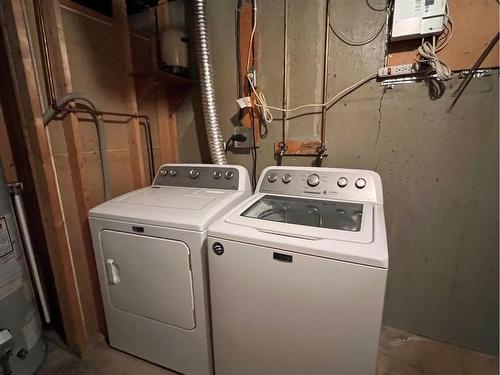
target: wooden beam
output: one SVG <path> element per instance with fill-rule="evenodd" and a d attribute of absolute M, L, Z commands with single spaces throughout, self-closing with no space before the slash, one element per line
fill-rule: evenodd
<path fill-rule="evenodd" d="M 157 88 L 155 92 L 156 107 L 157 113 L 157 121 L 160 156 L 160 163 L 170 163 L 178 161 L 178 151 L 177 130 L 176 117 L 175 112 L 170 110 L 168 101 L 166 99 L 164 90 Z"/>
<path fill-rule="evenodd" d="M 13 155 L 9 140 L 6 126 L 1 105 L 0 106 L 0 158 L 5 178 L 7 183 L 13 183 L 18 181 L 16 169 L 15 168 Z"/>
<path fill-rule="evenodd" d="M 86 324 L 83 313 L 68 238 L 66 233 L 64 217 L 61 205 L 56 178 L 53 167 L 48 140 L 42 118 L 42 109 L 36 82 L 35 63 L 28 33 L 28 21 L 26 17 L 28 10 L 24 1 L 12 0 L 0 1 L 0 15 L 9 63 L 10 71 L 2 71 L 2 78 L 13 79 L 11 92 L 1 92 L 3 99 L 7 95 L 14 95 L 21 122 L 18 126 L 22 126 L 34 181 L 37 198 L 40 206 L 44 230 L 47 240 L 51 264 L 53 271 L 68 345 L 73 350 L 81 354 L 85 351 L 88 338 L 86 332 Z"/>
<path fill-rule="evenodd" d="M 132 113 L 137 113 L 138 109 L 135 90 L 135 85 L 134 78 L 130 75 L 133 71 L 133 64 L 130 39 L 128 21 L 125 0 L 113 0 L 113 17 L 117 32 L 118 37 L 117 44 L 119 42 L 124 52 L 123 56 L 117 57 L 117 61 L 121 61 L 125 70 L 129 73 L 126 78 L 128 88 L 126 94 L 128 98 L 127 103 L 127 112 Z M 130 160 L 134 185 L 137 188 L 145 186 L 146 182 L 143 153 L 142 152 L 142 147 L 140 125 L 137 119 L 130 120 L 128 135 L 129 143 Z"/>
<path fill-rule="evenodd" d="M 249 85 L 247 77 L 247 64 L 249 55 L 250 53 L 250 66 L 254 66 L 257 70 L 258 66 L 257 52 L 254 57 L 254 50 L 258 52 L 258 34 L 255 33 L 253 42 L 254 46 L 253 50 L 249 48 L 253 24 L 253 8 L 250 1 L 244 1 L 240 8 L 239 16 L 239 53 L 240 59 L 239 63 L 240 75 L 240 80 L 243 93 L 243 96 L 250 96 L 253 102 L 255 101 L 256 97 Z M 254 106 L 253 110 L 250 108 L 243 109 L 242 117 L 240 121 L 243 127 L 252 128 L 252 122 L 254 125 L 254 133 L 256 146 L 260 144 L 260 118 L 258 110 Z"/>
<path fill-rule="evenodd" d="M 75 264 L 75 270 L 79 286 L 81 302 L 86 324 L 86 333 L 88 337 L 99 336 L 101 332 L 106 332 L 105 320 L 94 254 L 88 220 L 88 213 L 90 206 L 90 199 L 88 189 L 89 184 L 85 171 L 85 164 L 78 120 L 74 114 L 70 114 L 62 120 L 64 135 L 77 210 L 75 214 L 81 236 L 81 243 L 76 245 L 83 248 L 84 260 L 80 255 L 78 260 Z M 45 0 L 41 2 L 46 28 L 47 45 L 53 73 L 55 93 L 58 98 L 73 92 L 70 68 L 59 0 Z M 91 341 L 96 343 L 98 337 Z"/>

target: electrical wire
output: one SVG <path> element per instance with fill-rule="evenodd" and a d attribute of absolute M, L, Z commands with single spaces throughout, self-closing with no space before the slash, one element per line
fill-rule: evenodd
<path fill-rule="evenodd" d="M 447 80 L 451 78 L 452 72 L 448 65 L 438 57 L 437 53 L 445 48 L 451 40 L 453 36 L 454 26 L 453 21 L 449 13 L 449 7 L 446 2 L 444 18 L 448 21 L 444 28 L 450 31 L 445 36 L 442 43 L 439 46 L 439 37 L 437 41 L 435 36 L 432 37 L 432 42 L 422 39 L 422 44 L 417 48 L 418 56 L 417 61 L 420 63 L 425 63 L 430 65 L 436 73 L 438 79 L 443 80 Z"/>
<path fill-rule="evenodd" d="M 257 21 L 257 5 L 256 0 L 252 0 L 252 13 L 253 17 L 252 21 L 253 23 L 252 30 L 249 42 L 249 46 L 248 51 L 246 68 L 247 74 L 250 67 L 250 64 L 251 56 L 255 57 L 253 53 L 251 53 L 253 48 L 254 43 L 254 37 L 256 29 Z"/>
<path fill-rule="evenodd" d="M 262 92 L 258 93 L 249 77 L 248 79 L 250 86 L 256 97 L 255 104 L 260 110 L 263 118 L 265 122 L 269 123 L 273 121 L 273 116 L 271 110 L 279 111 L 284 113 L 293 112 L 306 108 L 316 108 L 329 107 L 334 104 L 347 95 L 361 86 L 377 77 L 377 73 L 373 73 L 350 86 L 344 89 L 326 102 L 325 103 L 307 104 L 302 105 L 294 108 L 285 109 L 278 107 L 268 105 L 265 96 Z"/>
<path fill-rule="evenodd" d="M 335 35 L 343 42 L 348 45 L 353 46 L 362 46 L 370 43 L 374 41 L 380 34 L 384 28 L 386 23 L 386 19 L 384 16 L 384 20 L 382 24 L 375 34 L 363 40 L 355 40 L 350 37 L 340 30 L 338 30 L 334 27 L 335 23 L 329 20 L 329 24 L 330 28 Z M 369 8 L 375 11 L 382 11 L 387 8 L 381 9 L 375 8 L 370 4 L 368 0 L 365 0 Z M 390 3 L 387 4 L 390 5 Z"/>
<path fill-rule="evenodd" d="M 387 7 L 387 4 L 385 7 L 381 8 L 377 8 L 372 5 L 369 0 L 366 0 L 366 3 L 369 8 L 375 11 L 385 11 Z"/>

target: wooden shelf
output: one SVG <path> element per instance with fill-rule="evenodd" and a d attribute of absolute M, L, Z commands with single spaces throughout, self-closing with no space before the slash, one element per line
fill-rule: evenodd
<path fill-rule="evenodd" d="M 159 70 L 144 72 L 135 72 L 131 74 L 135 78 L 136 84 L 136 91 L 137 101 L 140 102 L 143 97 L 154 84 L 160 84 L 164 85 L 166 90 L 169 104 L 171 112 L 174 112 L 182 102 L 189 91 L 195 84 L 195 81 L 173 74 Z"/>

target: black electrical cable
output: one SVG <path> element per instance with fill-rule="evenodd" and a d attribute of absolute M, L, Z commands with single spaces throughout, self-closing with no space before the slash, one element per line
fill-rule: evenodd
<path fill-rule="evenodd" d="M 257 149 L 256 145 L 255 128 L 255 121 L 254 110 L 252 106 L 251 111 L 251 121 L 252 137 L 253 143 L 251 151 L 253 161 L 252 168 L 252 180 L 253 190 L 254 192 L 257 184 L 257 177 L 256 173 L 257 165 Z"/>

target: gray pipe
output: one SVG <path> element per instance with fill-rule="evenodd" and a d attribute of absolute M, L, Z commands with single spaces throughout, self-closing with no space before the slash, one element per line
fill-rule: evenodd
<path fill-rule="evenodd" d="M 198 67 L 200 84 L 201 100 L 211 159 L 214 164 L 226 164 L 226 159 L 224 149 L 224 144 L 219 123 L 216 105 L 215 90 L 213 71 L 211 62 L 206 14 L 206 0 L 192 0 L 193 7 L 195 51 Z"/>
<path fill-rule="evenodd" d="M 75 93 L 70 93 L 58 99 L 55 105 L 50 107 L 43 115 L 43 120 L 45 127 L 53 120 L 56 115 L 60 113 L 67 114 L 62 108 L 72 101 L 79 100 L 83 101 L 86 103 L 81 105 L 91 110 L 89 113 L 92 116 L 96 126 L 101 163 L 101 167 L 103 178 L 104 196 L 106 201 L 112 198 L 111 197 L 109 179 L 109 163 L 107 153 L 104 123 L 101 115 L 96 115 L 92 112 L 97 110 L 96 109 L 95 105 L 85 96 Z"/>

